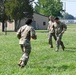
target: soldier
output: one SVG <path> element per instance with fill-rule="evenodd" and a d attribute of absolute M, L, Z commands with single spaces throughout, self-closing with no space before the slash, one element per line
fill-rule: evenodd
<path fill-rule="evenodd" d="M 64 23 L 60 22 L 58 16 L 57 18 L 56 16 L 54 25 L 55 29 L 55 33 L 57 38 L 56 43 L 56 51 L 60 50 L 59 49 L 60 44 L 61 46 L 63 51 L 64 51 L 64 47 L 65 49 L 63 42 L 61 41 L 63 33 L 66 31 L 67 27 Z"/>
<path fill-rule="evenodd" d="M 30 41 L 31 38 L 35 40 L 36 38 L 35 30 L 34 29 L 31 25 L 32 21 L 32 19 L 29 19 L 27 20 L 25 25 L 21 27 L 20 28 L 17 32 L 17 36 L 19 39 L 19 43 L 21 47 L 23 54 L 21 58 L 20 57 L 20 61 L 18 65 L 22 68 L 23 67 L 27 64 L 31 50 L 31 46 Z"/>
<path fill-rule="evenodd" d="M 47 30 L 48 28 L 49 34 L 49 40 L 50 48 L 53 48 L 52 39 L 53 36 L 56 42 L 56 39 L 54 27 L 54 19 L 51 15 L 49 18 L 50 19 L 49 24 Z"/>

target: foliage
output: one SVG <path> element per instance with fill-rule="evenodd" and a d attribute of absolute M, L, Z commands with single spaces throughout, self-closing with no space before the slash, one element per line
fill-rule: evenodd
<path fill-rule="evenodd" d="M 8 19 L 6 13 L 5 12 L 5 8 L 4 3 L 5 5 L 5 0 L 0 0 L 0 21 L 2 22 L 7 20 Z"/>
<path fill-rule="evenodd" d="M 55 42 L 53 39 L 54 48 L 50 49 L 48 42 L 48 34 L 47 30 L 36 31 L 37 33 L 38 38 L 35 41 L 31 40 L 32 48 L 32 49 L 29 60 L 27 66 L 21 69 L 22 68 L 19 68 L 17 64 L 22 54 L 22 52 L 18 43 L 18 38 L 17 40 L 16 33 L 14 32 L 7 32 L 8 34 L 6 37 L 1 31 L 0 34 L 0 75 L 76 75 L 76 38 L 75 40 L 76 36 L 76 25 L 68 25 L 68 30 L 64 33 L 62 41 L 63 39 L 65 46 L 66 47 L 64 53 L 60 47 L 59 52 L 55 52 Z"/>
<path fill-rule="evenodd" d="M 74 19 L 74 16 L 70 15 L 72 14 L 65 13 L 63 16 L 63 18 L 68 19 Z"/>
<path fill-rule="evenodd" d="M 5 6 L 6 10 L 5 8 L 6 13 L 9 17 L 10 19 L 19 20 L 25 17 L 31 17 L 32 17 L 33 11 L 32 6 L 30 2 L 30 0 L 7 0 Z M 27 12 L 29 15 L 27 16 Z"/>
<path fill-rule="evenodd" d="M 51 16 L 49 15 L 56 16 L 62 16 L 60 12 L 62 11 L 62 6 L 63 6 L 62 2 L 59 1 L 61 0 L 38 0 L 38 3 L 37 1 L 36 5 L 34 9 L 36 13 L 38 13 L 42 14 L 46 16 Z"/>
<path fill-rule="evenodd" d="M 7 0 L 5 4 L 5 11 L 7 16 L 8 16 L 10 22 L 13 18 L 15 21 L 15 31 L 17 31 L 20 25 L 20 23 L 21 19 L 26 18 L 30 18 L 28 17 L 32 18 L 33 13 L 33 9 L 32 4 L 33 0 Z"/>
<path fill-rule="evenodd" d="M 33 2 L 33 0 L 0 0 L 0 18 L 2 20 L 2 19 L 6 19 L 6 15 L 9 19 L 19 20 L 25 17 L 32 17 L 32 14 L 33 14 L 32 2 Z M 27 13 L 29 13 L 27 14 Z M 28 15 L 28 16 L 27 16 Z"/>
<path fill-rule="evenodd" d="M 6 16 L 5 8 L 4 3 L 5 5 L 6 0 L 0 0 L 0 22 L 2 22 L 2 31 L 4 31 L 4 24 L 8 18 L 7 14 Z"/>

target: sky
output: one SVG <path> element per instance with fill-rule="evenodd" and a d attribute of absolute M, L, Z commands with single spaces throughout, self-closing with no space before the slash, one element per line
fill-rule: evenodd
<path fill-rule="evenodd" d="M 74 16 L 75 18 L 76 16 L 76 0 L 62 0 L 63 4 L 63 8 L 66 9 L 66 12 Z"/>
<path fill-rule="evenodd" d="M 61 0 L 63 3 L 63 9 L 66 9 L 66 12 L 74 16 L 75 18 L 76 16 L 76 0 Z M 36 3 L 38 0 L 35 0 Z"/>

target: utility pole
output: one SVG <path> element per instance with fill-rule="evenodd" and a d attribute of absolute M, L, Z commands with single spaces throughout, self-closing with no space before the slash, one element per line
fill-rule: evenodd
<path fill-rule="evenodd" d="M 65 19 L 66 14 L 65 16 L 66 12 L 66 2 L 62 2 L 65 4 L 63 4 L 64 10 L 63 8 L 64 12 L 64 21 L 66 18 Z"/>
<path fill-rule="evenodd" d="M 66 12 L 66 0 L 61 0 L 61 1 L 63 4 L 63 12 L 62 12 L 64 16 L 63 15 L 64 22 L 65 24 L 65 18 L 66 14 L 65 16 Z"/>

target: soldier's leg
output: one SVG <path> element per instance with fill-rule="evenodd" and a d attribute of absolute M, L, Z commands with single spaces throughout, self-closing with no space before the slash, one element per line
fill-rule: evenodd
<path fill-rule="evenodd" d="M 24 54 L 24 52 L 23 45 L 21 43 L 20 45 L 21 49 Z M 18 64 L 20 67 L 20 65 L 22 62 L 22 60 L 20 60 Z"/>
<path fill-rule="evenodd" d="M 31 47 L 30 46 L 26 46 L 25 48 L 24 46 L 24 53 L 20 59 L 21 63 L 20 66 L 23 67 L 27 64 L 29 57 L 31 51 Z"/>
<path fill-rule="evenodd" d="M 64 52 L 64 47 L 65 49 L 63 42 L 61 41 L 62 37 L 62 33 L 60 36 L 60 44 Z"/>
<path fill-rule="evenodd" d="M 53 33 L 54 40 L 56 41 L 57 39 L 55 33 Z"/>
<path fill-rule="evenodd" d="M 60 42 L 61 45 L 63 52 L 65 47 L 62 41 L 60 41 Z"/>
<path fill-rule="evenodd" d="M 52 33 L 50 33 L 49 36 L 49 43 L 51 48 L 53 48 L 52 39 Z"/>
<path fill-rule="evenodd" d="M 59 46 L 60 42 L 59 41 L 59 37 L 57 37 L 56 44 L 56 51 L 60 50 L 59 49 Z"/>
<path fill-rule="evenodd" d="M 21 58 L 20 60 L 21 62 L 20 66 L 23 67 L 27 64 L 29 57 L 30 56 L 26 53 L 24 53 Z"/>
<path fill-rule="evenodd" d="M 22 52 L 24 52 L 23 47 L 23 45 L 21 43 L 20 45 Z"/>
<path fill-rule="evenodd" d="M 50 39 L 51 41 L 50 34 L 49 32 L 48 41 L 50 45 Z"/>
<path fill-rule="evenodd" d="M 58 34 L 57 36 L 56 45 L 56 51 L 58 51 L 60 46 L 60 43 L 62 35 Z"/>

